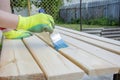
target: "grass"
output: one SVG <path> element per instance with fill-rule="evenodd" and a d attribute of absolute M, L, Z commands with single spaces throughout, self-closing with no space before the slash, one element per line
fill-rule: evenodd
<path fill-rule="evenodd" d="M 80 24 L 56 24 L 59 26 L 72 29 L 74 30 L 78 30 L 79 32 L 80 28 Z M 106 26 L 94 25 L 82 25 L 82 29 L 87 28 L 114 28 L 116 26 Z"/>

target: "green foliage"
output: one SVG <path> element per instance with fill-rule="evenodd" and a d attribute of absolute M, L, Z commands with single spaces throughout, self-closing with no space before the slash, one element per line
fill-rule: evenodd
<path fill-rule="evenodd" d="M 55 21 L 56 24 L 61 24 L 66 23 L 64 20 L 64 19 L 57 17 Z"/>
<path fill-rule="evenodd" d="M 69 28 L 74 30 L 78 30 L 79 32 L 80 28 L 80 24 L 55 24 L 62 27 Z"/>
<path fill-rule="evenodd" d="M 27 7 L 27 0 L 11 0 L 11 6 L 17 10 L 18 11 L 19 11 Z"/>
<path fill-rule="evenodd" d="M 38 1 L 40 0 L 36 1 L 38 0 L 32 2 L 36 7 L 40 7 L 44 9 L 45 9 L 46 13 L 51 15 L 56 19 L 57 19 L 60 6 L 63 4 L 62 1 L 63 0 L 44 0 Z"/>
<path fill-rule="evenodd" d="M 41 7 L 42 7 L 47 11 L 45 12 L 51 15 L 56 19 L 58 15 L 59 9 L 62 3 L 61 0 L 42 0 Z"/>
<path fill-rule="evenodd" d="M 62 27 L 63 27 L 72 29 L 80 31 L 80 24 L 55 24 Z M 116 28 L 116 26 L 107 26 L 95 25 L 84 25 L 83 23 L 82 28 L 82 29 L 87 28 Z"/>
<path fill-rule="evenodd" d="M 115 20 L 111 20 L 107 18 L 103 17 L 101 18 L 94 19 L 84 20 L 83 18 L 82 23 L 85 24 L 92 25 L 96 25 L 109 26 L 115 26 L 119 24 L 119 22 Z"/>
<path fill-rule="evenodd" d="M 80 24 L 80 19 L 72 19 L 70 23 L 73 24 Z"/>

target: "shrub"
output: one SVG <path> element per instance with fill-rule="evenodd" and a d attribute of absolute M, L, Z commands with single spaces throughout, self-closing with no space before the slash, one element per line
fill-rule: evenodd
<path fill-rule="evenodd" d="M 55 20 L 58 16 L 59 8 L 60 8 L 62 4 L 62 0 L 35 0 L 31 2 L 37 7 L 40 7 L 46 10 L 44 11 L 48 14 L 52 15 L 54 18 Z"/>
<path fill-rule="evenodd" d="M 120 23 L 116 20 L 111 20 L 107 18 L 103 17 L 101 18 L 94 19 L 84 20 L 83 18 L 82 22 L 83 24 L 92 25 L 96 25 L 109 26 L 115 26 L 119 24 Z"/>
<path fill-rule="evenodd" d="M 77 19 L 71 19 L 71 22 L 69 23 L 74 24 L 80 24 L 80 19 L 79 18 Z"/>
<path fill-rule="evenodd" d="M 22 10 L 27 7 L 28 3 L 27 5 L 27 0 L 11 0 L 11 4 L 12 8 L 15 8 L 18 12 Z"/>

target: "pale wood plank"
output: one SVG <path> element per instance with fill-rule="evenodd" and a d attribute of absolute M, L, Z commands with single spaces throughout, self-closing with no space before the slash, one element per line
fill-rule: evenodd
<path fill-rule="evenodd" d="M 45 78 L 42 71 L 41 70 L 32 57 L 27 49 L 24 45 L 21 40 L 4 40 L 3 46 L 4 45 L 2 50 L 2 54 L 0 64 L 1 67 L 0 68 L 3 68 L 12 63 L 16 66 L 12 66 L 12 67 L 16 67 L 17 68 L 17 72 L 18 76 L 9 78 L 9 80 L 13 80 L 11 79 L 13 78 L 21 80 L 33 80 L 37 79 L 41 80 L 45 80 Z M 8 73 L 13 73 L 15 71 L 14 70 L 14 68 L 10 68 L 6 67 L 9 69 L 7 69 L 8 71 L 5 71 L 7 70 L 3 70 L 4 72 L 13 71 Z M 16 76 L 14 75 L 10 75 L 12 74 L 7 75 L 5 74 L 3 75 L 2 73 L 1 77 L 4 76 L 6 76 L 5 78 L 6 78 L 10 76 Z"/>
<path fill-rule="evenodd" d="M 113 65 L 113 64 L 110 63 L 104 60 L 103 60 L 100 58 L 93 55 L 89 54 L 89 52 L 86 52 L 80 49 L 76 48 L 69 44 L 69 47 L 62 49 L 59 50 L 59 52 L 70 60 L 84 70 L 87 74 L 92 75 L 99 75 L 103 74 L 112 73 L 118 72 L 118 67 Z M 50 40 L 51 39 L 44 37 L 46 38 L 42 37 L 42 34 L 36 34 L 41 38 L 45 41 L 45 42 L 49 44 L 49 45 L 52 44 Z M 70 39 L 65 39 L 68 40 Z M 71 43 L 73 42 L 72 40 Z"/>
<path fill-rule="evenodd" d="M 88 44 L 82 41 L 77 40 L 68 36 L 62 35 L 61 33 L 61 35 L 65 41 L 66 41 L 72 45 L 77 47 L 78 48 L 87 52 L 90 54 L 94 55 L 103 59 L 113 64 L 118 66 L 120 69 L 120 62 L 119 64 L 120 60 L 120 55 L 115 54 L 111 52 L 100 48 L 93 45 Z"/>
<path fill-rule="evenodd" d="M 66 58 L 62 55 L 58 53 L 57 54 L 57 55 L 62 62 L 63 64 L 64 62 L 64 65 L 72 71 L 76 73 L 76 74 L 77 75 L 73 76 L 75 75 L 71 76 L 72 77 L 74 76 L 74 77 L 76 77 L 80 76 L 79 80 L 80 79 L 81 79 L 84 73 L 83 74 L 83 70 L 80 70 L 82 69 L 72 63 L 71 61 Z M 77 74 L 80 73 L 81 72 L 81 74 Z M 76 80 L 75 78 L 74 80 Z M 71 79 L 72 79 L 72 78 L 71 78 Z"/>
<path fill-rule="evenodd" d="M 9 45 L 9 43 L 4 44 L 6 43 L 4 42 L 3 41 L 3 45 L 0 58 L 0 80 L 10 80 L 15 79 L 15 77 L 19 75 L 19 74 L 17 67 L 15 62 L 14 64 L 14 55 L 12 50 L 11 52 L 12 46 Z M 7 49 L 7 50 L 6 51 L 6 49 Z"/>
<path fill-rule="evenodd" d="M 8 65 L 10 63 L 14 63 L 15 62 L 14 53 L 12 49 L 14 47 L 10 45 L 12 44 L 8 42 L 7 42 L 4 40 L 2 49 L 0 59 L 0 67 Z"/>
<path fill-rule="evenodd" d="M 15 80 L 19 78 L 15 78 L 19 75 L 17 67 L 15 63 L 9 63 L 8 65 L 1 67 L 0 68 L 0 80 Z"/>
<path fill-rule="evenodd" d="M 43 33 L 38 34 L 40 33 L 36 33 L 37 36 L 44 41 L 49 45 L 53 47 L 53 45 L 49 37 L 49 34 L 45 32 L 41 32 Z M 63 61 L 64 64 L 66 64 L 66 66 L 70 67 L 72 70 L 73 68 L 75 69 L 74 70 L 78 71 L 80 70 L 76 70 L 79 68 L 75 68 L 73 67 L 78 67 L 74 65 L 70 62 L 70 61 L 60 54 L 57 54 L 59 58 Z"/>
<path fill-rule="evenodd" d="M 102 49 L 94 46 L 95 45 L 90 45 L 86 43 L 79 40 L 80 41 L 76 40 L 72 40 L 74 39 L 69 37 L 69 40 L 66 42 L 68 42 L 75 46 L 76 46 L 81 49 L 91 53 L 92 54 L 104 59 L 119 66 L 120 68 L 119 60 L 120 62 L 120 56 L 117 55 L 113 53 Z M 60 29 L 64 31 L 69 32 L 76 34 L 82 35 L 87 37 L 92 38 L 96 40 L 102 41 L 106 42 L 107 40 L 109 44 L 110 43 L 118 46 L 120 42 L 114 40 L 110 40 L 109 42 L 109 39 L 100 37 L 96 37 L 96 36 L 84 33 L 69 29 L 65 28 L 62 28 L 60 27 L 56 30 Z M 68 36 L 63 35 L 65 36 L 61 36 L 65 38 L 66 41 L 66 36 L 68 40 Z M 75 41 L 73 42 L 71 43 L 71 41 Z M 78 45 L 79 44 L 81 45 Z"/>
<path fill-rule="evenodd" d="M 53 46 L 53 45 L 50 38 L 49 33 L 45 32 L 41 32 L 43 33 L 35 33 L 36 37 L 37 36 L 48 44 L 48 45 Z"/>
<path fill-rule="evenodd" d="M 110 43 L 105 43 L 107 42 L 100 41 L 90 38 L 86 37 L 76 34 L 70 33 L 72 32 L 68 32 L 61 30 L 56 30 L 62 34 L 69 36 L 74 38 L 85 42 L 96 46 L 110 51 L 116 53 L 120 55 L 120 46 L 115 45 Z"/>
<path fill-rule="evenodd" d="M 37 79 L 41 80 L 45 80 L 45 77 L 42 71 L 39 67 L 38 65 L 33 58 L 27 49 L 24 45 L 20 39 L 20 41 L 16 40 L 12 40 L 11 43 L 13 43 L 15 55 L 17 61 L 17 65 L 19 70 L 20 75 L 26 75 L 25 78 L 29 80 L 32 79 L 33 80 Z"/>
<path fill-rule="evenodd" d="M 32 54 L 35 58 L 41 68 L 44 72 L 47 78 L 47 80 L 76 80 L 82 77 L 83 76 L 83 72 L 82 70 L 77 68 L 76 66 L 75 68 L 75 65 L 71 63 L 68 60 L 65 60 L 62 55 L 63 61 L 62 59 L 61 61 L 60 55 L 57 54 L 59 53 L 50 47 L 45 43 L 37 37 L 35 36 L 33 36 L 31 37 L 24 39 L 24 41 L 27 47 L 28 47 Z M 64 60 L 66 61 L 65 62 L 64 61 Z M 72 66 L 69 66 L 70 65 Z"/>
<path fill-rule="evenodd" d="M 87 33 L 82 32 L 73 30 L 71 29 L 64 28 L 62 27 L 56 26 L 56 29 L 66 31 L 64 32 L 69 32 L 83 36 L 97 40 L 102 41 L 108 43 L 109 43 L 120 46 L 120 42 L 118 41 L 106 38 L 97 36 L 96 35 L 92 35 Z"/>
<path fill-rule="evenodd" d="M 97 75 L 112 74 L 120 72 L 119 71 L 119 70 L 118 66 L 117 66 L 106 61 L 100 58 L 90 54 L 87 52 L 83 51 L 79 49 L 69 45 L 69 47 L 67 48 L 61 49 L 60 52 L 65 56 L 71 60 L 73 62 L 84 70 L 88 75 L 93 76 Z"/>

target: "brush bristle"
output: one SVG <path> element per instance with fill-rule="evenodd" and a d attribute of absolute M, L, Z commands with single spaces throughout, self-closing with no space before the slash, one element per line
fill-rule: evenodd
<path fill-rule="evenodd" d="M 69 46 L 61 39 L 60 40 L 54 43 L 53 44 L 55 49 L 58 50 L 61 48 L 65 48 Z"/>
<path fill-rule="evenodd" d="M 61 48 L 65 48 L 69 46 L 62 40 L 62 39 L 59 33 L 57 31 L 56 33 L 52 33 L 50 36 L 51 39 L 53 43 L 55 49 L 58 50 Z"/>

